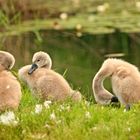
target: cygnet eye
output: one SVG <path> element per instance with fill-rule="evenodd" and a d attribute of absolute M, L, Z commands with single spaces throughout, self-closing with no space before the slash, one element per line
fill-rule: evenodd
<path fill-rule="evenodd" d="M 41 60 L 39 59 L 36 61 L 39 62 Z"/>

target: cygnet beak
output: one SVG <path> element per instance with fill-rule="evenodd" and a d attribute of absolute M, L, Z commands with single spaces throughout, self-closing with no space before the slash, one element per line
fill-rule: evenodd
<path fill-rule="evenodd" d="M 38 68 L 37 64 L 33 63 L 35 64 L 32 64 L 31 68 L 29 69 L 28 74 L 30 75 Z"/>

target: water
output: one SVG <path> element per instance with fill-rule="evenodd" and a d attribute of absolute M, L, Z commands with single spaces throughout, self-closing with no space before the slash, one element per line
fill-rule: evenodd
<path fill-rule="evenodd" d="M 21 67 L 25 65 L 30 64 L 33 54 L 38 51 L 44 51 L 50 54 L 53 61 L 53 69 L 63 75 L 65 73 L 64 77 L 67 79 L 71 86 L 75 89 L 79 89 L 87 98 L 92 97 L 92 90 L 91 86 L 92 84 L 92 80 L 97 71 L 100 67 L 104 59 L 106 59 L 105 55 L 115 53 L 121 53 L 125 55 L 121 58 L 126 60 L 138 66 L 139 68 L 140 64 L 139 53 L 140 51 L 139 42 L 135 42 L 138 40 L 133 40 L 129 35 L 117 32 L 114 34 L 95 35 L 85 34 L 81 37 L 77 37 L 73 32 L 63 31 L 40 31 L 38 36 L 33 33 L 29 33 L 23 34 L 19 36 L 16 36 L 1 38 L 1 49 L 9 52 L 13 54 L 16 59 L 16 63 L 14 68 L 16 71 Z M 105 86 L 110 90 L 112 90 L 108 79 L 105 83 Z M 130 35 L 136 35 L 135 33 Z"/>

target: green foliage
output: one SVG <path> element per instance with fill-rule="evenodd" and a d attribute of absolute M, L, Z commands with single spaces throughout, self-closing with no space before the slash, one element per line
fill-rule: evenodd
<path fill-rule="evenodd" d="M 33 32 L 37 33 L 40 30 L 51 30 L 49 29 L 58 30 L 76 30 L 77 34 L 83 33 L 98 34 L 112 33 L 116 31 L 124 32 L 129 33 L 136 32 L 140 32 L 140 21 L 139 17 L 140 9 L 140 1 L 135 1 L 125 0 L 127 1 L 117 0 L 112 1 L 110 0 L 100 1 L 96 0 L 90 1 L 92 0 L 83 1 L 85 0 L 66 0 L 68 1 L 63 0 L 59 1 L 55 0 L 49 0 L 46 2 L 45 0 L 35 1 L 31 0 L 31 1 L 26 0 L 24 1 L 20 1 L 16 0 L 12 1 L 7 0 L 0 2 L 0 20 L 1 18 L 0 25 L 1 25 L 0 30 L 2 30 L 0 37 L 6 36 L 17 35 L 28 32 Z M 37 37 L 40 37 L 37 35 L 36 33 Z M 79 27 L 80 24 L 80 29 Z"/>
<path fill-rule="evenodd" d="M 62 140 L 66 139 L 71 140 L 71 139 L 76 140 L 90 140 L 88 139 L 102 140 L 106 139 L 111 140 L 119 140 L 138 139 L 140 138 L 139 133 L 139 125 L 140 127 L 139 119 L 140 115 L 139 114 L 139 105 L 133 106 L 131 110 L 125 113 L 124 108 L 117 108 L 109 106 L 104 107 L 94 104 L 87 102 L 84 100 L 80 103 L 75 103 L 68 101 L 61 103 L 52 103 L 48 109 L 44 106 L 42 101 L 38 101 L 37 99 L 33 98 L 31 94 L 27 88 L 23 88 L 23 97 L 19 109 L 15 113 L 19 120 L 17 125 L 13 126 L 12 125 L 8 126 L 0 124 L 0 139 L 6 140 L 10 140 L 12 139 L 16 140 L 21 139 L 39 139 L 46 140 L 44 139 L 55 140 Z M 35 113 L 35 105 L 39 103 L 43 105 L 42 111 L 39 114 Z M 55 117 L 51 118 L 50 115 L 54 112 Z"/>
<path fill-rule="evenodd" d="M 1 10 L 0 12 L 0 20 L 1 18 L 0 22 L 0 26 L 4 26 L 5 27 L 9 24 L 9 20 L 8 16 L 6 16 Z"/>

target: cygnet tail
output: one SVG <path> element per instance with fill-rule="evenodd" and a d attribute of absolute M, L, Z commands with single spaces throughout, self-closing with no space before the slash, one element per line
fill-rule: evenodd
<path fill-rule="evenodd" d="M 82 96 L 80 92 L 75 90 L 72 90 L 71 92 L 72 96 L 71 94 L 71 98 L 73 101 L 80 102 L 82 100 Z"/>
<path fill-rule="evenodd" d="M 103 83 L 104 79 L 112 75 L 115 69 L 115 66 L 113 65 L 114 61 L 114 59 L 107 59 L 103 64 L 95 76 L 93 80 L 92 87 L 95 99 L 96 102 L 100 104 L 106 105 L 111 103 L 112 102 L 118 102 L 118 99 L 108 91 L 104 88 Z"/>

